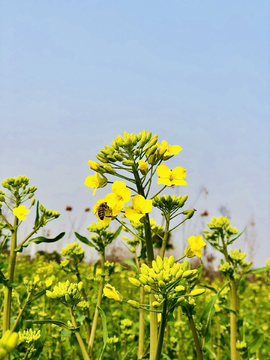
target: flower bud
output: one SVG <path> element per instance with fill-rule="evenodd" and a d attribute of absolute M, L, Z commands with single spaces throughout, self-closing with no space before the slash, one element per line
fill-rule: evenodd
<path fill-rule="evenodd" d="M 127 301 L 130 306 L 136 309 L 139 309 L 140 308 L 140 304 L 138 302 L 131 300 L 129 300 Z"/>
<path fill-rule="evenodd" d="M 133 166 L 134 165 L 134 161 L 132 160 L 123 160 L 122 163 L 123 165 L 128 166 Z"/>
<path fill-rule="evenodd" d="M 152 291 L 150 286 L 149 285 L 146 285 L 145 284 L 144 289 L 147 293 L 151 293 L 151 291 Z"/>
<path fill-rule="evenodd" d="M 165 282 L 161 280 L 158 282 L 159 287 L 161 288 L 165 288 L 166 286 Z"/>
<path fill-rule="evenodd" d="M 175 260 L 173 255 L 169 257 L 171 258 L 168 259 L 168 263 L 171 268 L 174 264 Z"/>
<path fill-rule="evenodd" d="M 188 270 L 184 272 L 182 277 L 185 278 L 189 278 L 198 272 L 197 271 L 196 269 L 192 270 Z"/>
<path fill-rule="evenodd" d="M 122 161 L 123 159 L 123 158 L 117 151 L 116 153 L 115 151 L 114 156 L 118 161 Z"/>
<path fill-rule="evenodd" d="M 128 279 L 130 282 L 131 283 L 135 286 L 138 287 L 142 286 L 141 285 L 140 281 L 137 279 L 129 277 Z"/>
<path fill-rule="evenodd" d="M 175 291 L 180 292 L 185 290 L 185 287 L 181 285 L 180 285 L 176 287 L 175 290 Z"/>
<path fill-rule="evenodd" d="M 10 353 L 11 352 L 14 350 L 17 345 L 18 341 L 18 337 L 19 337 L 18 333 L 13 332 L 9 337 L 5 345 L 6 350 Z"/>
<path fill-rule="evenodd" d="M 189 295 L 190 296 L 198 296 L 202 294 L 207 290 L 204 289 L 195 289 L 194 291 L 193 289 Z"/>
<path fill-rule="evenodd" d="M 160 306 L 159 302 L 155 301 L 152 303 L 152 305 L 154 308 L 158 308 Z"/>
<path fill-rule="evenodd" d="M 148 147 L 152 147 L 153 146 L 157 143 L 158 139 L 158 135 L 154 135 L 149 142 Z"/>
<path fill-rule="evenodd" d="M 142 275 L 139 276 L 139 278 L 140 282 L 144 285 L 147 285 L 148 283 L 148 277 L 142 274 Z"/>
<path fill-rule="evenodd" d="M 107 155 L 107 159 L 113 162 L 116 162 L 118 160 L 112 155 Z"/>

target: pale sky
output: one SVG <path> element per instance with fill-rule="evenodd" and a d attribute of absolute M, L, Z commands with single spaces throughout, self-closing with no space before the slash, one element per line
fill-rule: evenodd
<path fill-rule="evenodd" d="M 220 206 L 227 206 L 232 224 L 242 230 L 253 216 L 255 220 L 256 250 L 255 266 L 263 266 L 270 255 L 269 227 L 270 211 L 269 120 L 270 108 L 269 63 L 270 1 L 165 1 L 82 1 L 58 0 L 22 1 L 14 0 L 1 3 L 0 24 L 1 47 L 0 58 L 0 78 L 1 140 L 0 179 L 25 174 L 38 188 L 36 196 L 45 207 L 57 210 L 63 215 L 50 226 L 53 235 L 69 226 L 68 214 L 64 210 L 67 205 L 73 206 L 72 216 L 78 223 L 84 209 L 91 206 L 111 188 L 100 189 L 93 198 L 91 190 L 84 186 L 85 177 L 93 174 L 87 165 L 89 159 L 95 160 L 95 153 L 125 131 L 137 133 L 145 129 L 159 135 L 159 140 L 180 145 L 184 150 L 166 164 L 171 167 L 184 166 L 187 170 L 187 187 L 168 189 L 167 193 L 190 194 L 186 209 L 195 206 L 197 212 L 185 232 L 200 232 L 212 216 L 220 216 Z M 86 236 L 85 227 L 96 219 L 91 212 L 80 230 Z M 203 186 L 210 193 L 195 200 Z M 182 231 L 175 234 L 175 243 L 182 242 Z M 201 218 L 200 214 L 207 208 L 209 218 Z M 27 226 L 31 229 L 32 213 Z M 160 220 L 156 210 L 152 215 Z"/>

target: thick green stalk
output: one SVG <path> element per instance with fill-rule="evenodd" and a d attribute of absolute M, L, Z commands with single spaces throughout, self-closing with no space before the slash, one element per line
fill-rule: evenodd
<path fill-rule="evenodd" d="M 231 356 L 231 360 L 237 360 L 236 337 L 237 337 L 237 321 L 236 317 L 237 305 L 237 294 L 236 285 L 234 279 L 230 279 L 230 306 L 232 311 L 230 313 L 230 336 Z"/>
<path fill-rule="evenodd" d="M 231 360 L 237 360 L 236 340 L 237 334 L 237 321 L 236 317 L 237 305 L 237 292 L 236 283 L 234 279 L 230 277 L 230 307 L 232 311 L 230 313 L 230 342 Z M 226 246 L 223 236 L 222 238 L 223 248 L 223 252 L 226 262 L 230 263 L 229 256 L 228 258 L 227 244 Z"/>
<path fill-rule="evenodd" d="M 157 349 L 156 354 L 155 360 L 160 360 L 162 357 L 162 348 L 164 337 L 165 330 L 166 326 L 167 316 L 167 302 L 168 300 L 166 299 L 163 304 L 163 306 L 161 322 L 159 330 L 158 341 Z"/>
<path fill-rule="evenodd" d="M 94 316 L 91 333 L 88 345 L 89 351 L 90 349 L 90 355 L 92 359 L 93 357 L 93 348 L 95 336 L 97 325 L 99 312 L 98 307 L 100 307 L 101 303 L 104 285 L 104 276 L 101 276 L 101 278 L 99 286 L 97 302 Z M 103 253 L 101 253 L 101 274 L 104 274 L 104 270 L 105 254 Z"/>
<path fill-rule="evenodd" d="M 75 335 L 77 339 L 83 355 L 84 360 L 90 360 L 90 358 L 87 352 L 85 345 L 81 336 L 79 332 L 77 331 L 75 331 Z M 77 328 L 77 324 L 71 307 L 69 307 L 70 314 L 72 323 L 75 328 Z"/>
<path fill-rule="evenodd" d="M 203 357 L 200 343 L 197 332 L 195 326 L 194 321 L 192 315 L 188 315 L 189 322 L 192 333 L 194 340 L 196 349 L 197 357 L 198 360 L 203 360 Z"/>
<path fill-rule="evenodd" d="M 16 249 L 17 241 L 17 235 L 18 219 L 15 215 L 14 219 L 13 230 L 11 236 L 11 243 L 9 260 L 8 275 L 9 283 L 13 283 L 14 279 L 16 261 L 16 257 L 17 253 L 14 250 Z M 7 330 L 11 329 L 10 328 L 11 308 L 12 291 L 12 287 L 6 287 L 5 290 L 4 304 L 3 323 L 3 333 Z M 16 206 L 18 206 L 18 203 L 16 203 Z"/>
<path fill-rule="evenodd" d="M 169 215 L 166 215 L 166 225 L 164 235 L 162 242 L 161 253 L 160 251 L 160 256 L 163 260 L 165 254 L 167 243 L 169 235 L 169 224 L 170 222 Z"/>
<path fill-rule="evenodd" d="M 150 311 L 150 360 L 155 360 L 157 346 L 158 324 L 157 319 L 157 315 L 154 311 Z M 152 236 L 150 223 L 149 214 L 145 214 L 144 228 L 145 232 L 146 249 L 147 251 L 148 266 L 152 268 L 152 262 L 154 259 L 154 254 L 152 240 Z M 139 194 L 145 197 L 144 190 L 137 170 L 134 165 L 133 171 L 136 182 L 136 184 Z M 150 310 L 154 310 L 151 304 L 155 301 L 154 295 L 150 294 L 149 298 L 150 304 Z"/>
<path fill-rule="evenodd" d="M 144 335 L 145 331 L 144 314 L 144 310 L 140 308 L 139 313 L 139 334 L 138 353 L 138 359 L 140 359 L 143 357 L 144 353 Z M 144 289 L 142 286 L 140 289 L 140 304 L 144 304 Z"/>

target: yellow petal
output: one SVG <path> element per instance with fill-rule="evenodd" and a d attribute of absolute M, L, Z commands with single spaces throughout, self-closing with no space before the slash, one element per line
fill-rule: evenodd
<path fill-rule="evenodd" d="M 174 155 L 177 155 L 182 149 L 181 147 L 177 145 L 174 145 L 170 147 L 170 151 L 169 152 Z"/>
<path fill-rule="evenodd" d="M 145 204 L 143 208 L 143 212 L 146 213 L 150 213 L 152 209 L 152 200 L 145 200 Z"/>
<path fill-rule="evenodd" d="M 178 179 L 182 179 L 186 178 L 186 169 L 183 167 L 179 167 L 181 166 L 177 167 L 172 170 L 172 174 Z"/>
<path fill-rule="evenodd" d="M 141 195 L 137 195 L 133 197 L 132 200 L 133 207 L 136 209 L 138 208 L 141 209 L 145 206 L 145 201 L 146 201 L 144 197 Z"/>
<path fill-rule="evenodd" d="M 172 185 L 183 186 L 187 186 L 187 182 L 184 180 L 180 180 L 174 179 L 171 183 Z"/>
<path fill-rule="evenodd" d="M 163 178 L 167 178 L 171 175 L 171 171 L 166 165 L 162 164 L 158 166 L 156 171 L 159 176 Z"/>
<path fill-rule="evenodd" d="M 144 215 L 145 214 L 138 214 L 134 209 L 130 208 L 126 208 L 125 213 L 126 217 L 130 220 L 135 222 L 139 222 L 140 220 Z"/>
<path fill-rule="evenodd" d="M 168 185 L 166 186 L 171 186 L 172 184 L 172 182 L 167 178 L 158 178 L 157 183 L 159 184 Z"/>

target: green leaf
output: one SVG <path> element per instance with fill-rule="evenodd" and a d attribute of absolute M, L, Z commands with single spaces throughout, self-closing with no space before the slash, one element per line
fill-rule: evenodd
<path fill-rule="evenodd" d="M 259 336 L 261 337 L 255 338 L 255 339 L 250 345 L 250 353 L 254 353 L 259 349 L 260 349 L 261 346 L 264 341 L 264 335 Z"/>
<path fill-rule="evenodd" d="M 47 289 L 50 289 L 48 288 L 50 287 L 46 288 L 41 291 L 37 293 L 32 296 L 31 297 L 29 301 L 28 300 L 28 304 L 30 304 L 32 302 L 45 294 Z"/>
<path fill-rule="evenodd" d="M 119 236 L 122 230 L 122 224 L 115 232 L 112 236 L 108 238 L 108 242 L 111 242 Z"/>
<path fill-rule="evenodd" d="M 229 283 L 230 282 L 226 282 L 223 286 L 218 292 L 209 302 L 204 309 L 199 322 L 203 324 L 203 337 L 205 336 L 209 325 L 212 317 L 214 315 L 215 311 L 214 305 L 220 294 L 223 290 Z"/>
<path fill-rule="evenodd" d="M 81 328 L 79 327 L 70 329 L 68 325 L 63 322 L 59 321 L 51 320 L 25 320 L 29 323 L 34 324 L 42 324 L 40 325 L 49 324 L 53 324 L 62 328 L 66 331 L 70 333 L 74 333 L 72 332 L 77 331 Z"/>
<path fill-rule="evenodd" d="M 66 232 L 62 232 L 54 238 L 48 238 L 41 236 L 34 238 L 30 240 L 25 244 L 18 247 L 13 251 L 18 252 L 22 252 L 24 247 L 25 248 L 28 247 L 30 243 L 34 242 L 35 244 L 46 243 L 52 243 L 57 241 L 64 237 L 65 233 Z"/>
<path fill-rule="evenodd" d="M 39 223 L 39 217 L 40 219 L 39 212 L 39 201 L 37 201 L 36 208 L 36 216 L 35 221 L 34 228 L 38 227 Z"/>
<path fill-rule="evenodd" d="M 139 275 L 139 272 L 136 265 L 134 261 L 129 259 L 127 259 L 123 262 L 126 264 L 131 267 L 134 272 Z"/>
<path fill-rule="evenodd" d="M 263 268 L 252 269 L 247 271 L 246 274 L 246 275 L 249 274 L 258 274 L 262 272 L 266 272 L 266 267 L 261 267 Z"/>
<path fill-rule="evenodd" d="M 93 247 L 97 250 L 96 246 L 85 237 L 81 235 L 76 232 L 74 232 L 75 236 L 83 243 L 91 247 Z"/>
<path fill-rule="evenodd" d="M 108 335 L 107 330 L 106 317 L 104 311 L 98 306 L 97 306 L 102 320 L 103 336 L 103 347 L 101 351 L 99 356 L 99 360 L 101 360 L 103 358 L 103 354 L 106 348 Z"/>
<path fill-rule="evenodd" d="M 201 285 L 200 283 L 200 287 L 206 288 L 212 291 L 217 294 L 217 290 L 215 288 L 208 285 Z"/>

